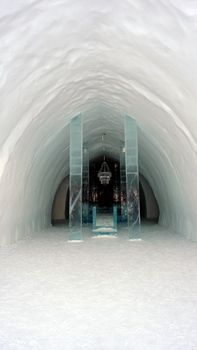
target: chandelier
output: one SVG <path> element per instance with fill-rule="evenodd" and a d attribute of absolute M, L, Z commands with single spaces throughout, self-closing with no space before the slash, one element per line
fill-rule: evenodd
<path fill-rule="evenodd" d="M 108 165 L 106 161 L 105 162 L 105 157 L 104 155 L 104 160 L 98 173 L 98 175 L 97 175 L 102 185 L 108 185 L 112 176 L 112 174 Z"/>

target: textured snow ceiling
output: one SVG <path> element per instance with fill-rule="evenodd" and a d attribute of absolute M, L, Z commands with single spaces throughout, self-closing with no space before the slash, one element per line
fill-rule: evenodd
<path fill-rule="evenodd" d="M 197 131 L 197 39 L 197 2 L 188 0 L 131 0 L 127 1 L 53 0 L 15 0 L 9 4 L 8 0 L 0 0 L 0 104 L 1 108 L 0 127 L 0 205 L 1 245 L 8 244 L 28 234 L 50 225 L 51 209 L 54 196 L 58 185 L 68 172 L 68 147 L 69 143 L 68 126 L 70 119 L 81 112 L 84 119 L 84 136 L 95 157 L 101 152 L 100 136 L 105 130 L 108 152 L 115 156 L 119 148 L 122 138 L 123 118 L 125 113 L 135 118 L 139 126 L 139 149 L 140 171 L 152 186 L 160 208 L 160 223 L 192 239 L 197 240 L 197 220 L 196 209 L 197 187 L 196 137 Z"/>

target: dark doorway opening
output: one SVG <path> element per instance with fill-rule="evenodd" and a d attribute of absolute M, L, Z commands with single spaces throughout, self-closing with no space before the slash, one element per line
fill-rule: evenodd
<path fill-rule="evenodd" d="M 97 159 L 90 163 L 89 181 L 90 187 L 90 197 L 89 199 L 91 204 L 95 204 L 102 208 L 111 208 L 114 203 L 118 204 L 120 199 L 119 197 L 120 181 L 120 175 L 119 162 L 115 160 L 108 157 L 104 157 L 107 163 L 112 174 L 109 184 L 105 185 L 102 185 L 98 177 L 98 173 L 100 169 L 102 163 L 104 159 L 102 156 L 97 158 Z"/>
<path fill-rule="evenodd" d="M 141 184 L 142 183 L 139 183 L 140 199 L 140 213 L 141 219 L 145 219 L 147 216 L 146 204 L 146 200 L 143 188 Z"/>
<path fill-rule="evenodd" d="M 69 186 L 66 194 L 65 207 L 65 218 L 66 222 L 69 222 L 69 203 L 70 195 Z"/>

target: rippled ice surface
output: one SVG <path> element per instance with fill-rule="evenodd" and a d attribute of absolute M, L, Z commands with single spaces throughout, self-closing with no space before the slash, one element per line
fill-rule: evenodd
<path fill-rule="evenodd" d="M 186 350 L 197 349 L 197 244 L 191 242 L 156 225 L 145 225 L 142 231 L 142 241 L 134 242 L 128 241 L 125 229 L 120 229 L 118 238 L 114 239 L 103 237 L 96 239 L 92 239 L 90 230 L 84 231 L 84 243 L 67 243 L 67 229 L 63 227 L 50 229 L 39 234 L 33 239 L 25 240 L 2 250 L 0 256 L 0 349 L 10 349 L 19 350 L 40 349 L 45 350 L 55 349 L 116 350 L 131 349 L 139 350 L 143 349 L 152 350 Z"/>

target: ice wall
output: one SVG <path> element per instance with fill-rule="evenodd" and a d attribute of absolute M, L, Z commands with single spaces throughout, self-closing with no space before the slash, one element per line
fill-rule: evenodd
<path fill-rule="evenodd" d="M 0 239 L 1 245 L 9 243 L 50 224 L 51 207 L 57 187 L 68 171 L 68 147 L 69 141 L 67 128 L 70 118 L 81 112 L 84 117 L 87 136 L 94 146 L 94 135 L 113 124 L 113 132 L 109 133 L 112 139 L 118 139 L 119 129 L 125 112 L 138 120 L 139 132 L 140 171 L 145 176 L 152 187 L 160 207 L 160 223 L 192 239 L 197 240 L 197 219 L 195 202 L 197 195 L 197 164 L 196 160 L 197 108 L 197 43 L 197 3 L 189 0 L 131 0 L 127 1 L 53 0 L 16 0 L 12 3 L 2 0 L 0 4 L 0 104 L 1 108 L 0 129 L 0 224 L 1 230 Z"/>

